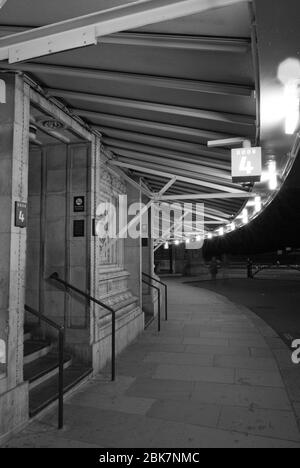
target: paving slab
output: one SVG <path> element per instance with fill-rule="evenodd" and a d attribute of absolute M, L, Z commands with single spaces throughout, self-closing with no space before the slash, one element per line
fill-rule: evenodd
<path fill-rule="evenodd" d="M 234 383 L 235 379 L 235 372 L 233 369 L 221 368 L 217 368 L 212 366 L 208 367 L 195 366 L 187 365 L 159 365 L 156 371 L 153 376 L 156 379 L 178 380 L 195 382 L 200 381 L 222 383 Z"/>
<path fill-rule="evenodd" d="M 292 440 L 298 442 L 300 441 L 300 437 L 298 427 L 292 412 L 281 411 L 275 410 L 251 409 L 232 407 L 224 407 L 221 412 L 221 415 L 219 423 L 219 428 L 232 431 L 235 431 L 268 437 Z"/>
<path fill-rule="evenodd" d="M 151 409 L 148 411 L 147 416 L 168 421 L 173 421 L 205 427 L 217 427 L 221 411 L 221 407 L 213 404 L 204 404 L 200 402 L 190 401 L 182 401 L 179 405 L 177 401 L 162 400 L 164 401 L 158 401 L 152 405 Z"/>
<path fill-rule="evenodd" d="M 155 362 L 161 364 L 171 364 L 175 363 L 178 365 L 184 365 L 207 366 L 213 366 L 214 358 L 213 354 L 199 354 L 201 355 L 186 353 L 177 353 L 155 352 L 150 352 L 143 361 L 146 362 Z"/>
<path fill-rule="evenodd" d="M 271 358 L 264 358 L 236 356 L 225 356 L 219 355 L 214 357 L 214 365 L 218 367 L 232 368 L 239 369 L 265 370 L 270 370 L 277 371 L 278 369 L 277 363 Z"/>
<path fill-rule="evenodd" d="M 252 369 L 236 369 L 236 383 L 243 385 L 270 387 L 280 388 L 284 388 L 284 384 L 281 377 L 279 371 L 254 370 Z"/>
<path fill-rule="evenodd" d="M 117 358 L 117 380 L 110 383 L 108 370 L 96 376 L 71 397 L 65 406 L 65 428 L 61 431 L 56 431 L 57 415 L 56 409 L 30 425 L 8 443 L 7 447 L 35 447 L 162 448 L 222 448 L 300 448 L 300 440 L 298 424 L 300 417 L 300 376 L 290 362 L 287 348 L 268 326 L 245 308 L 232 303 L 227 299 L 215 293 L 184 284 L 182 280 L 169 281 L 169 322 L 162 321 L 162 332 L 158 334 L 156 321 L 130 346 Z"/>
<path fill-rule="evenodd" d="M 291 411 L 291 403 L 285 390 L 280 388 L 268 388 L 253 386 L 230 384 L 232 385 L 209 383 L 202 382 L 200 383 L 196 383 L 190 399 L 209 404 L 214 404 L 224 406 L 232 406 L 241 407 L 275 409 Z"/>
<path fill-rule="evenodd" d="M 250 348 L 246 347 L 221 346 L 205 345 L 185 345 L 185 352 L 189 354 L 210 355 L 214 354 L 215 355 L 227 356 L 250 357 Z"/>

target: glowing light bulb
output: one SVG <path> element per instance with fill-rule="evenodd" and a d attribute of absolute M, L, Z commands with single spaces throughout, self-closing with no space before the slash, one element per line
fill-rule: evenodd
<path fill-rule="evenodd" d="M 164 245 L 164 249 L 167 250 L 169 249 L 169 244 L 167 241 Z"/>
<path fill-rule="evenodd" d="M 248 216 L 248 210 L 246 209 L 244 209 L 242 215 L 242 219 L 244 224 L 248 224 L 249 219 Z"/>
<path fill-rule="evenodd" d="M 261 211 L 262 207 L 262 201 L 260 196 L 256 197 L 255 198 L 255 212 L 257 213 Z"/>
<path fill-rule="evenodd" d="M 272 190 L 276 190 L 278 186 L 277 170 L 277 166 L 275 161 L 270 161 L 269 164 L 269 189 Z"/>
<path fill-rule="evenodd" d="M 209 238 L 207 239 L 212 239 L 213 237 L 213 235 L 210 231 L 207 236 Z"/>
<path fill-rule="evenodd" d="M 224 229 L 222 226 L 219 230 L 219 234 L 220 236 L 224 236 Z"/>

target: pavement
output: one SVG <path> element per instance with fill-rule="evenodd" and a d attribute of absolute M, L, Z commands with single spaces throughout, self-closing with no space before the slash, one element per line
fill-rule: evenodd
<path fill-rule="evenodd" d="M 38 421 L 34 421 L 24 430 L 10 440 L 7 447 L 134 448 L 222 448 L 300 448 L 300 435 L 298 421 L 300 417 L 300 396 L 299 367 L 292 364 L 290 351 L 271 327 L 245 307 L 235 304 L 215 292 L 185 284 L 182 279 L 169 281 L 169 321 L 162 324 L 162 332 L 158 334 L 156 321 L 118 358 L 118 375 L 116 383 L 109 382 L 104 374 L 96 376 L 68 400 L 65 406 L 65 428 L 61 431 L 56 430 L 57 418 L 56 410 L 51 412 Z"/>
<path fill-rule="evenodd" d="M 265 276 L 261 274 L 252 280 L 244 278 L 233 278 L 230 271 L 230 277 L 221 278 L 216 281 L 200 281 L 196 278 L 185 279 L 185 281 L 192 281 L 194 286 L 210 290 L 223 295 L 235 303 L 244 305 L 264 320 L 290 345 L 291 340 L 300 338 L 300 316 L 299 312 L 300 292 L 300 273 L 297 272 L 289 274 L 282 272 L 275 277 Z"/>

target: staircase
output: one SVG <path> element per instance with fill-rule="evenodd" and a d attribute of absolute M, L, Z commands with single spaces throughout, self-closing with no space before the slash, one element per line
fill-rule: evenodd
<path fill-rule="evenodd" d="M 59 369 L 58 364 L 59 359 L 56 344 L 50 341 L 39 338 L 39 327 L 27 324 L 24 328 L 24 381 L 29 381 L 29 416 L 34 417 L 51 404 L 57 401 L 58 397 L 58 373 Z M 68 393 L 76 386 L 92 374 L 92 368 L 74 361 L 71 355 L 66 353 L 64 357 L 64 395 Z"/>

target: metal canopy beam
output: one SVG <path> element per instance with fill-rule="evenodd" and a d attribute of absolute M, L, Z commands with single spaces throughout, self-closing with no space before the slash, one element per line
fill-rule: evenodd
<path fill-rule="evenodd" d="M 136 119 L 118 116 L 114 116 L 107 114 L 101 114 L 93 113 L 97 116 L 98 114 L 97 120 L 102 120 L 116 126 L 114 128 L 104 125 L 93 125 L 94 128 L 104 134 L 108 134 L 111 130 L 115 130 L 121 126 L 126 128 L 135 127 L 135 130 L 149 131 L 149 136 L 154 136 L 161 131 L 165 133 L 169 133 L 171 138 L 176 140 L 176 137 L 180 136 L 184 138 L 190 138 L 194 141 L 201 142 L 201 143 L 209 139 L 209 134 L 216 133 L 209 130 L 198 129 L 176 125 L 166 124 L 159 122 Z M 79 115 L 90 119 L 87 115 L 88 111 L 83 113 L 79 110 L 75 109 L 74 112 Z"/>
<path fill-rule="evenodd" d="M 160 199 L 162 195 L 168 191 L 176 182 L 177 180 L 177 176 L 173 177 L 160 191 L 156 196 Z"/>
<path fill-rule="evenodd" d="M 121 154 L 121 151 L 129 151 L 139 153 L 156 156 L 174 161 L 179 161 L 199 165 L 204 168 L 212 168 L 217 171 L 225 171 L 225 173 L 230 171 L 230 162 L 228 156 L 228 162 L 219 162 L 214 160 L 213 157 L 203 157 L 202 153 L 192 155 L 184 153 L 177 151 L 173 151 L 150 147 L 146 145 L 132 144 L 125 142 L 120 142 L 113 140 L 102 138 L 103 144 L 116 154 Z"/>
<path fill-rule="evenodd" d="M 19 62 L 33 58 L 89 45 L 96 43 L 99 37 L 138 28 L 147 25 L 191 15 L 216 8 L 248 1 L 247 0 L 205 0 L 140 0 L 130 4 L 113 8 L 50 25 L 20 33 L 0 40 L 0 60 L 7 60 L 11 63 Z"/>
<path fill-rule="evenodd" d="M 112 106 L 124 109 L 128 109 L 139 110 L 149 112 L 156 112 L 164 114 L 193 118 L 203 120 L 208 120 L 247 126 L 255 126 L 255 118 L 251 116 L 206 110 L 202 109 L 182 107 L 128 99 L 103 96 L 96 94 L 92 94 L 75 91 L 69 91 L 61 89 L 49 88 L 45 90 L 52 96 L 79 101 L 87 103 L 96 103 L 101 105 Z"/>
<path fill-rule="evenodd" d="M 120 167 L 124 167 L 130 169 L 141 171 L 143 173 L 160 175 L 167 178 L 172 178 L 176 176 L 178 181 L 183 181 L 195 185 L 207 187 L 216 190 L 233 193 L 240 194 L 246 193 L 238 189 L 232 187 L 228 187 L 207 182 L 198 180 L 191 177 L 184 177 L 170 172 L 165 170 L 165 168 L 159 170 L 159 166 L 156 165 L 158 168 L 157 170 L 149 168 L 141 163 L 139 164 L 134 164 L 112 160 L 111 159 L 110 164 Z"/>
<path fill-rule="evenodd" d="M 117 169 L 121 172 L 123 178 L 131 185 L 138 190 L 139 190 L 145 195 L 149 198 L 151 198 L 153 194 L 152 193 L 149 189 L 144 187 L 145 186 L 140 185 L 130 177 L 120 168 Z M 115 175 L 119 176 L 119 174 L 111 167 L 107 164 L 103 164 L 103 165 L 107 171 L 108 171 L 114 175 L 117 176 Z"/>
<path fill-rule="evenodd" d="M 210 37 L 188 36 L 165 34 L 141 33 L 120 33 L 102 38 L 99 42 L 107 44 L 128 45 L 147 47 L 152 47 L 204 51 L 209 51 L 227 53 L 239 53 L 243 54 L 248 52 L 251 47 L 251 41 L 248 39 L 226 38 L 220 37 Z"/>
<path fill-rule="evenodd" d="M 87 69 L 72 67 L 49 65 L 37 63 L 23 63 L 21 67 L 23 71 L 34 73 L 40 73 L 49 75 L 62 76 L 72 78 L 74 77 L 98 81 L 109 81 L 117 84 L 122 83 L 132 85 L 150 86 L 153 88 L 171 89 L 181 91 L 223 95 L 229 95 L 245 97 L 253 97 L 254 93 L 254 88 L 249 86 L 234 84 L 200 81 L 172 78 L 161 77 L 131 73 L 108 71 L 93 69 Z M 19 69 L 21 65 L 9 65 L 13 69 Z M 8 67 L 4 64 L 0 64 L 0 67 Z M 126 34 L 131 36 L 131 33 Z"/>
<path fill-rule="evenodd" d="M 171 170 L 175 172 L 175 175 L 181 175 L 188 178 L 195 179 L 202 183 L 202 185 L 208 188 L 215 189 L 219 186 L 219 190 L 223 190 L 225 186 L 235 188 L 236 186 L 231 182 L 231 178 L 226 179 L 225 177 L 218 177 L 210 175 L 204 174 L 202 170 L 197 168 L 197 166 L 189 167 L 184 168 L 185 164 L 175 164 L 175 162 L 172 164 L 165 164 L 164 160 L 157 159 L 150 162 L 147 158 L 139 159 L 125 157 L 123 158 L 118 158 L 118 162 L 126 163 L 130 164 L 135 165 L 140 168 L 155 168 L 164 171 L 168 172 Z"/>
<path fill-rule="evenodd" d="M 131 160 L 131 161 L 136 160 L 137 162 L 155 164 L 160 164 L 167 167 L 172 167 L 180 170 L 193 172 L 197 174 L 201 180 L 202 176 L 207 176 L 217 180 L 220 179 L 227 183 L 232 181 L 232 177 L 228 171 L 221 171 L 203 166 L 195 161 L 192 163 L 185 161 L 183 158 L 178 160 L 173 159 L 169 158 L 164 158 L 163 155 L 159 156 L 155 156 L 144 153 L 130 151 L 124 150 L 119 150 L 116 154 L 122 157 L 117 160 L 125 159 L 125 163 L 127 158 Z"/>
<path fill-rule="evenodd" d="M 226 161 L 230 164 L 230 150 L 212 150 L 203 145 L 199 144 L 191 143 L 179 140 L 173 140 L 166 138 L 151 136 L 149 135 L 112 129 L 109 133 L 109 136 L 103 136 L 103 142 L 108 146 L 112 146 L 127 149 L 135 149 L 139 151 L 142 148 L 151 148 L 151 152 L 172 150 L 172 152 L 188 153 L 192 156 L 198 155 L 205 156 L 222 161 Z"/>
<path fill-rule="evenodd" d="M 172 134 L 176 140 L 179 136 L 183 136 L 186 138 L 193 138 L 197 141 L 209 140 L 211 138 L 225 138 L 230 136 L 225 134 L 211 131 L 179 126 L 177 125 L 164 124 L 160 122 L 156 122 L 119 116 L 94 112 L 75 108 L 73 112 L 92 121 L 96 120 L 98 124 L 93 125 L 93 127 L 103 133 L 108 133 L 112 129 L 121 128 L 119 129 L 135 128 L 136 131 L 140 129 L 142 134 L 147 130 L 153 132 L 151 135 L 159 134 L 162 131 Z"/>
<path fill-rule="evenodd" d="M 166 195 L 161 197 L 161 201 L 172 201 L 177 200 L 175 201 L 194 200 L 199 200 L 220 199 L 241 198 L 252 198 L 258 195 L 256 194 L 258 193 L 246 192 L 242 193 L 242 192 L 238 194 L 236 193 L 224 193 L 204 194 L 186 195 L 176 196 L 178 195 L 170 196 Z"/>

